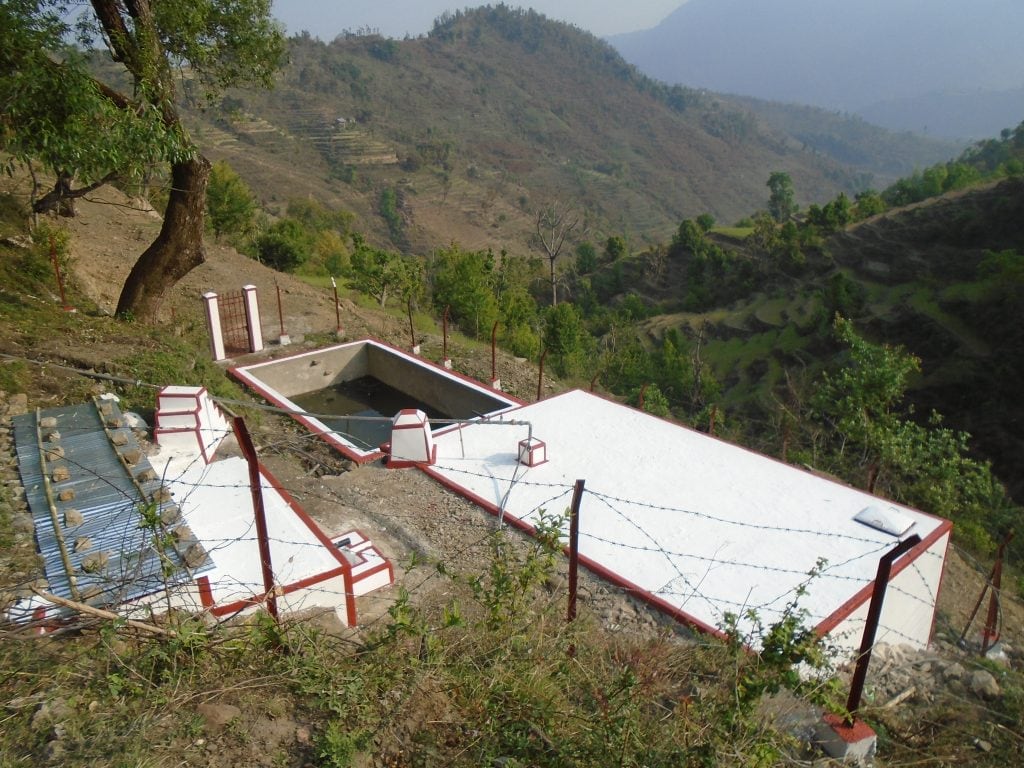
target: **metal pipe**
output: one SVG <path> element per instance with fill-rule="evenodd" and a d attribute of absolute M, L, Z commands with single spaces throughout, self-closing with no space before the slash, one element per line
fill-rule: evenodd
<path fill-rule="evenodd" d="M 898 544 L 891 550 L 880 558 L 862 641 L 847 703 L 846 725 L 852 725 L 859 708 L 885 595 L 891 570 L 895 560 L 921 542 L 921 537 L 915 534 Z"/>

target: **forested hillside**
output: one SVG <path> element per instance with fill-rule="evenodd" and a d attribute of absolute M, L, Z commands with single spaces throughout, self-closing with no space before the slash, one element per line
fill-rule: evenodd
<path fill-rule="evenodd" d="M 397 41 L 376 37 L 342 37 L 326 44 L 307 36 L 291 39 L 290 61 L 272 93 L 231 93 L 215 107 L 192 115 L 198 141 L 213 159 L 227 160 L 273 209 L 305 194 L 358 214 L 371 239 L 408 251 L 422 251 L 454 240 L 467 247 L 527 252 L 538 209 L 555 200 L 570 200 L 586 217 L 589 230 L 598 235 L 621 234 L 637 245 L 667 237 L 682 218 L 706 212 L 730 222 L 765 204 L 765 181 L 773 170 L 786 170 L 795 181 L 802 203 L 817 202 L 867 186 L 878 167 L 888 167 L 890 179 L 905 169 L 878 158 L 890 143 L 876 134 L 879 152 L 850 163 L 833 160 L 826 151 L 762 124 L 744 109 L 707 92 L 655 83 L 624 62 L 608 45 L 579 30 L 532 13 L 498 5 L 441 18 L 427 38 Z"/>

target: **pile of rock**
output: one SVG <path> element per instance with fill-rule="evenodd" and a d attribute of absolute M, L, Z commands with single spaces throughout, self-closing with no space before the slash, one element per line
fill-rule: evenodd
<path fill-rule="evenodd" d="M 864 703 L 873 707 L 891 708 L 906 702 L 931 703 L 939 697 L 949 695 L 957 697 L 972 696 L 980 700 L 996 700 L 1002 695 L 998 677 L 998 669 L 993 673 L 993 664 L 982 664 L 978 656 L 948 648 L 936 650 L 919 650 L 909 646 L 880 643 L 873 649 Z M 1001 657 L 1006 664 L 1015 655 L 1015 650 L 1003 646 Z"/>

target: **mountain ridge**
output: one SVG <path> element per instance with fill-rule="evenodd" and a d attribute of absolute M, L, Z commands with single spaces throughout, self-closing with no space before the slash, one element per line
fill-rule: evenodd
<path fill-rule="evenodd" d="M 985 0 L 970 4 L 957 0 L 928 3 L 927 14 L 913 0 L 865 0 L 854 5 L 833 0 L 776 0 L 770 3 L 741 0 L 689 0 L 653 29 L 607 38 L 626 58 L 649 74 L 669 82 L 778 101 L 808 104 L 860 113 L 877 102 L 900 102 L 931 93 L 962 90 L 999 92 L 1019 88 L 1024 81 L 1024 60 L 1017 39 L 1017 31 L 1024 27 L 1024 7 L 1006 0 Z M 929 133 L 948 138 L 977 138 L 997 134 L 1006 124 L 972 122 L 972 135 L 965 136 L 940 124 L 929 125 Z M 899 130 L 923 128 L 909 107 L 890 117 L 883 127 Z M 1008 123 L 1015 125 L 1023 115 L 1019 114 Z"/>
<path fill-rule="evenodd" d="M 467 247 L 528 250 L 535 210 L 554 197 L 572 200 L 588 213 L 592 233 L 625 234 L 639 243 L 666 237 L 684 217 L 708 212 L 727 222 L 749 214 L 767 201 L 766 179 L 775 169 L 791 173 L 804 202 L 819 202 L 870 184 L 870 174 L 834 161 L 758 120 L 744 109 L 716 95 L 658 83 L 638 73 L 610 47 L 578 29 L 545 19 L 541 14 L 498 7 L 449 15 L 427 37 L 399 42 L 375 36 L 346 36 L 328 44 L 303 36 L 292 39 L 292 60 L 272 94 L 233 93 L 214 111 L 192 113 L 198 142 L 213 159 L 228 160 L 271 207 L 289 196 L 312 194 L 335 206 L 350 209 L 369 222 L 373 238 L 407 249 L 428 249 L 455 239 Z M 388 188 L 395 192 L 405 226 L 406 243 L 395 242 L 377 214 L 379 196 Z"/>

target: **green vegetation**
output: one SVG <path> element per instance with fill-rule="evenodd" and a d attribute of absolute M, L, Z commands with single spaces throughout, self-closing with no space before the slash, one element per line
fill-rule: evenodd
<path fill-rule="evenodd" d="M 73 19 L 65 0 L 23 0 L 0 8 L 0 87 L 5 115 L 0 144 L 18 163 L 42 162 L 57 180 L 51 193 L 32 200 L 35 211 L 57 210 L 73 216 L 73 201 L 102 183 L 121 177 L 141 179 L 158 163 L 169 165 L 171 182 L 160 234 L 139 258 L 125 282 L 118 303 L 118 315 L 154 321 L 167 290 L 202 261 L 205 195 L 211 165 L 199 152 L 182 123 L 177 104 L 181 87 L 210 102 L 229 86 L 254 83 L 268 86 L 284 58 L 284 40 L 272 19 L 268 0 L 239 3 L 204 0 L 187 6 L 94 4 Z M 107 61 L 117 65 L 105 80 L 86 64 L 86 57 L 68 47 L 73 20 L 83 47 L 103 42 Z M 188 67 L 189 79 L 179 84 L 176 74 Z M 85 185 L 72 189 L 77 176 Z"/>
<path fill-rule="evenodd" d="M 583 617 L 570 625 L 564 622 L 562 598 L 546 591 L 559 565 L 558 517 L 541 512 L 537 539 L 527 542 L 501 530 L 490 535 L 483 566 L 478 573 L 452 573 L 444 562 L 409 566 L 419 577 L 437 580 L 447 598 L 417 606 L 401 593 L 383 622 L 356 642 L 332 637 L 302 623 L 276 625 L 263 613 L 238 626 L 207 626 L 194 617 L 171 615 L 157 637 L 131 636 L 118 622 L 89 627 L 73 642 L 8 642 L 0 650 L 4 668 L 19 670 L 6 684 L 10 701 L 26 703 L 9 709 L 0 743 L 0 752 L 12 761 L 34 762 L 58 756 L 63 765 L 134 764 L 173 758 L 203 760 L 202 721 L 194 715 L 196 701 L 232 702 L 245 720 L 286 718 L 309 725 L 306 746 L 283 742 L 277 764 L 359 765 L 370 755 L 399 763 L 410 750 L 429 763 L 455 766 L 555 764 L 604 765 L 610 753 L 621 766 L 711 765 L 726 749 L 738 765 L 772 765 L 797 754 L 801 745 L 765 722 L 755 709 L 765 697 L 788 687 L 828 702 L 834 694 L 819 669 L 824 657 L 819 642 L 802 627 L 802 614 L 795 603 L 781 623 L 748 637 L 727 626 L 727 639 L 680 643 L 667 635 L 645 641 L 616 638 Z M 252 733 L 229 721 L 215 740 L 219 751 L 245 762 L 258 747 Z M 56 748 L 41 724 L 49 716 L 63 734 Z M 764 645 L 758 654 L 746 650 L 750 642 Z"/>

